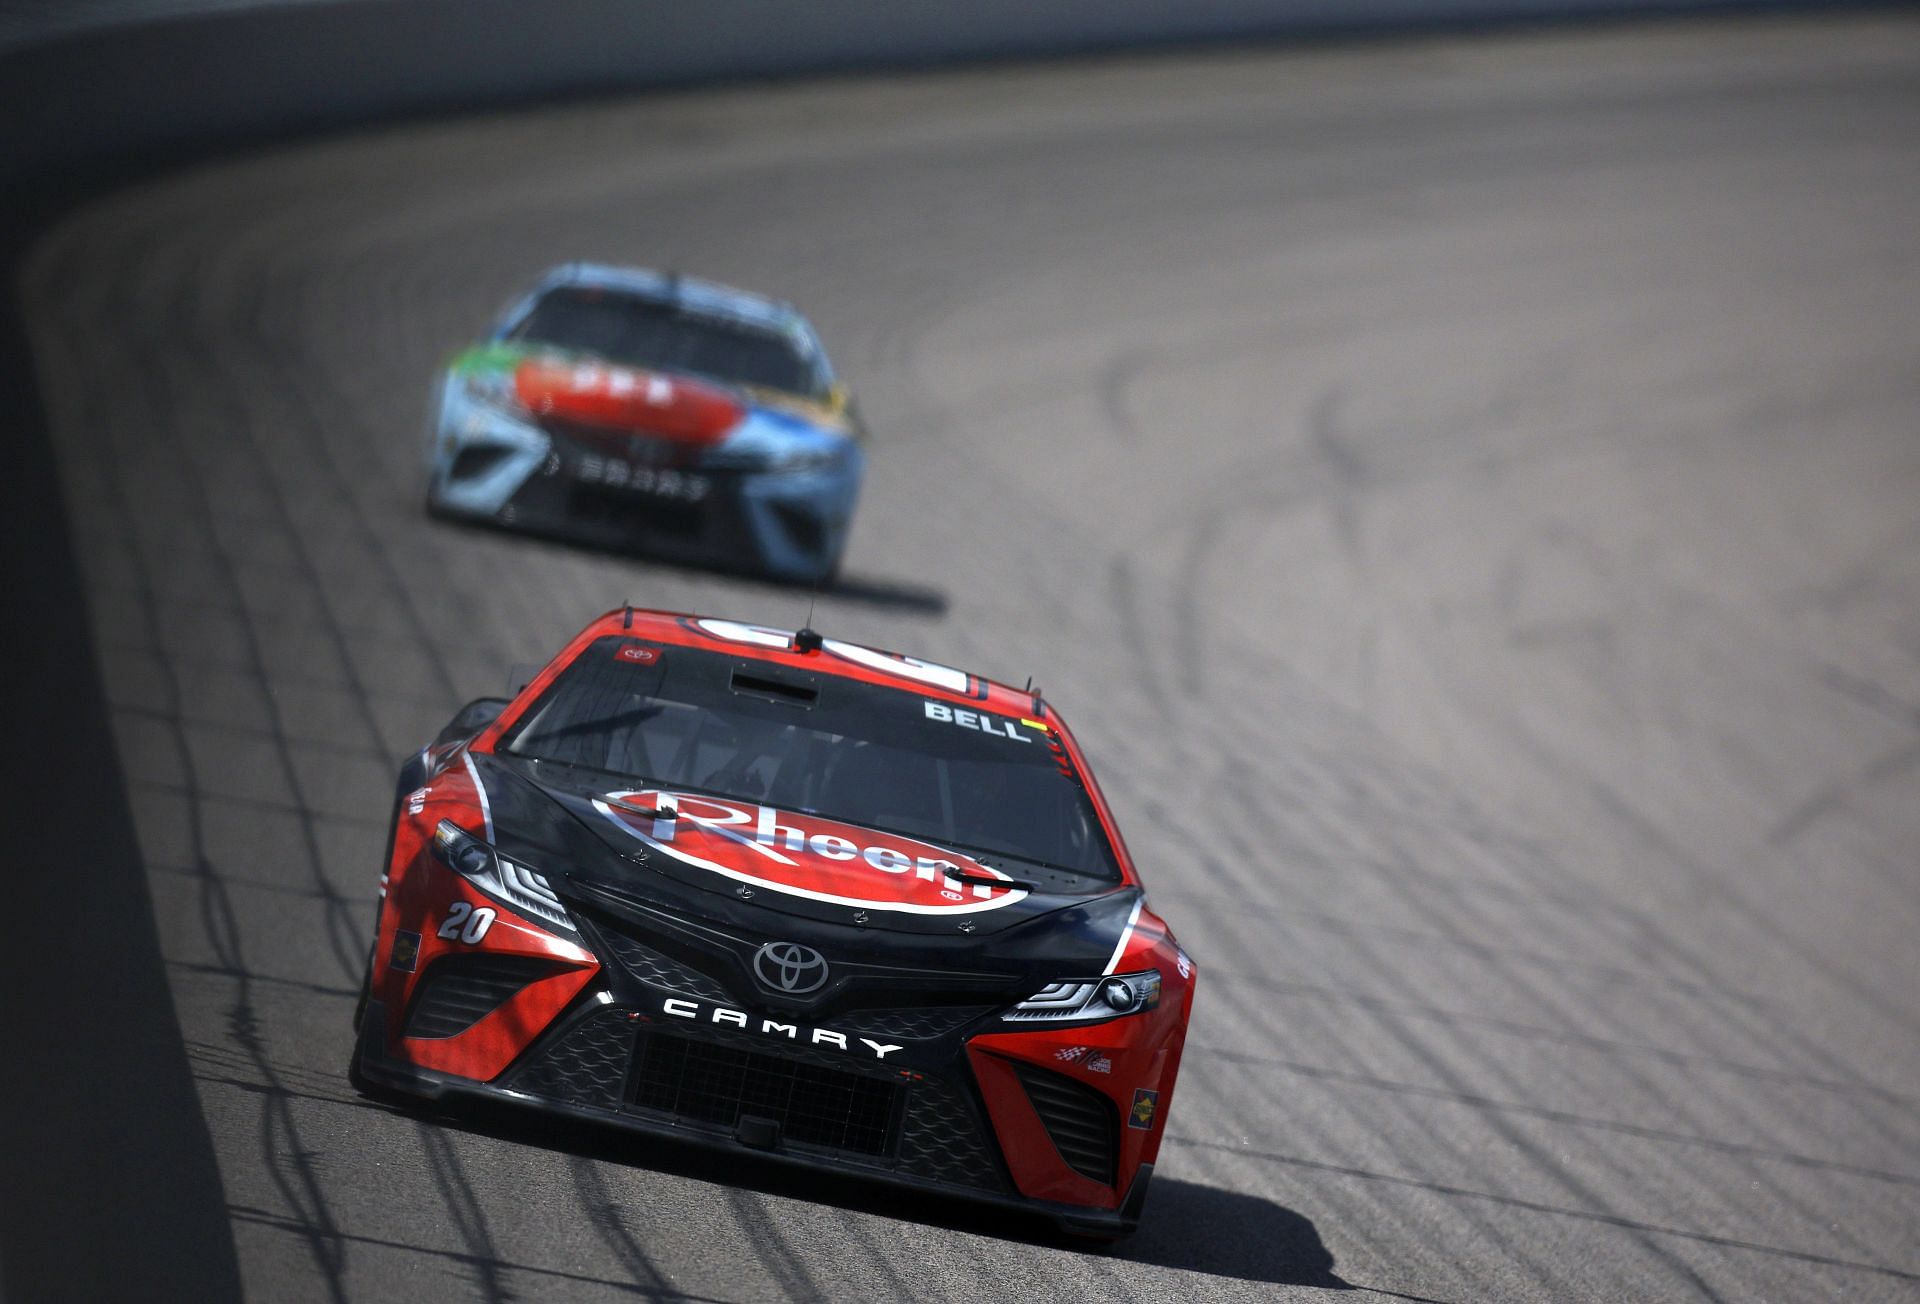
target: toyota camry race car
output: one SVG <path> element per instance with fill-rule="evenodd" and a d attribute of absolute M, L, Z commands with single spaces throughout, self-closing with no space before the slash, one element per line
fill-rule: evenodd
<path fill-rule="evenodd" d="M 350 1074 L 359 1088 L 446 1101 L 480 1098 L 1035 1211 L 1078 1234 L 1113 1238 L 1135 1228 L 1167 1121 L 1195 988 L 1195 965 L 1151 910 L 1105 802 L 1061 716 L 1040 696 L 931 663 L 821 636 L 629 608 L 597 619 L 513 699 L 472 703 L 403 770 Z"/>
<path fill-rule="evenodd" d="M 861 427 L 810 326 L 792 309 L 748 293 L 691 278 L 586 265 L 557 268 L 502 317 L 486 340 L 456 357 L 441 385 L 431 431 L 428 510 L 610 547 L 809 583 L 832 578 L 845 545 L 864 466 Z"/>

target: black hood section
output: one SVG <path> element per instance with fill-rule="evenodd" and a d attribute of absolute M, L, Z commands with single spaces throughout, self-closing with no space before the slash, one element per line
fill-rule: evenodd
<path fill-rule="evenodd" d="M 605 791 L 606 776 L 545 766 L 537 781 L 524 772 L 525 763 L 475 753 L 473 759 L 488 792 L 496 846 L 541 873 L 602 950 L 641 935 L 669 962 L 676 955 L 724 981 L 727 996 L 812 1015 L 860 1006 L 1015 999 L 1057 979 L 1099 975 L 1111 958 L 1140 892 L 1121 885 L 1100 885 L 1094 894 L 1039 890 L 1005 907 L 961 916 L 922 916 L 872 909 L 865 925 L 854 923 L 855 909 L 763 889 L 744 899 L 733 882 L 654 853 L 615 830 L 590 804 Z M 822 990 L 800 998 L 774 992 L 752 975 L 753 955 L 768 942 L 795 942 L 821 952 L 835 975 Z"/>

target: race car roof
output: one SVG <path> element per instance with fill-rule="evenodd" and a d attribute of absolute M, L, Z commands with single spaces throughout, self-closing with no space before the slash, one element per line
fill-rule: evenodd
<path fill-rule="evenodd" d="M 628 293 L 659 302 L 679 304 L 699 312 L 731 317 L 785 333 L 796 333 L 811 341 L 813 333 L 803 317 L 788 304 L 724 284 L 674 273 L 590 263 L 571 263 L 552 269 L 540 281 L 536 293 L 564 286 L 588 287 Z"/>
<path fill-rule="evenodd" d="M 614 635 L 666 644 L 703 647 L 819 673 L 834 674 L 948 699 L 963 705 L 1026 717 L 1047 711 L 1036 694 L 957 669 L 873 647 L 826 637 L 801 648 L 793 631 L 704 616 L 633 608 L 613 610 L 587 626 L 557 661 L 564 662 L 598 638 Z"/>
<path fill-rule="evenodd" d="M 1041 728 L 1064 770 L 1085 786 L 1126 882 L 1137 883 L 1132 861 L 1109 807 L 1063 719 L 1039 694 L 913 657 L 823 636 L 690 614 L 626 607 L 608 612 L 585 627 L 469 745 L 476 750 L 491 751 L 497 741 L 570 665 L 600 639 L 612 636 L 643 644 L 696 647 L 811 672 L 858 680 L 953 703 L 957 722 L 968 712 L 1003 714 Z M 635 648 L 635 660 L 646 657 L 645 648 Z"/>

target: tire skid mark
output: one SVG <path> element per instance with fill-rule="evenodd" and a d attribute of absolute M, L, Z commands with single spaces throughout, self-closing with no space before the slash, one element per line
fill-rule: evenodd
<path fill-rule="evenodd" d="M 1601 806 L 1636 838 L 1682 869 L 1708 891 L 1721 898 L 1744 921 L 1758 933 L 1883 1017 L 1916 1038 L 1920 1038 L 1920 1015 L 1888 1001 L 1815 950 L 1795 938 L 1718 875 L 1674 841 L 1597 776 L 1588 776 L 1588 789 Z M 1540 757 L 1551 765 L 1560 759 Z"/>
<path fill-rule="evenodd" d="M 1691 1280 L 1695 1289 L 1706 1291 L 1705 1283 L 1694 1274 L 1690 1266 L 1680 1262 L 1651 1242 L 1646 1242 L 1645 1246 L 1649 1251 L 1666 1260 L 1669 1266 Z M 1210 867 L 1218 874 L 1223 874 L 1231 880 L 1234 876 L 1234 866 L 1215 863 Z M 1392 973 L 1388 957 L 1376 955 L 1376 971 Z M 1581 1193 L 1584 1203 L 1598 1203 L 1583 1185 L 1574 1188 Z M 1410 858 L 1403 853 L 1394 859 L 1396 866 L 1405 866 L 1410 864 Z M 1332 841 L 1321 839 L 1321 845 L 1338 845 L 1340 838 L 1338 832 L 1334 831 Z M 1434 877 L 1429 873 L 1419 876 L 1422 886 L 1430 886 Z M 1510 1132 L 1510 1139 L 1525 1147 L 1527 1144 L 1526 1139 Z M 1854 1084 L 1826 1084 L 1850 1091 L 1859 1089 Z M 1643 1075 L 1639 1075 L 1644 1085 L 1659 1094 L 1658 1089 Z M 1258 864 L 1259 860 L 1252 858 L 1242 858 L 1237 863 Z M 1485 935 L 1488 930 L 1483 927 L 1467 935 L 1472 936 Z M 1216 969 L 1210 971 L 1210 977 L 1217 980 L 1223 975 Z M 1810 1213 L 1802 1202 L 1790 1199 L 1790 1203 L 1800 1205 L 1804 1213 Z M 1258 810 L 1266 809 L 1261 805 L 1250 805 L 1245 809 Z M 1438 1068 L 1438 1063 L 1425 1056 L 1428 1060 L 1430 1068 Z M 1524 991 L 1533 985 L 1524 983 L 1516 984 Z M 1220 831 L 1216 826 L 1209 830 L 1217 837 Z M 1540 1029 L 1541 1032 L 1551 1035 L 1552 1029 Z M 1841 1231 L 1842 1236 L 1850 1240 L 1856 1239 Z M 1449 1083 L 1455 1090 L 1459 1089 L 1459 1083 Z M 1233 772 L 1236 767 L 1228 767 L 1229 773 Z M 1388 1017 L 1387 1022 L 1398 1022 Z M 1894 1096 L 1895 1101 L 1900 1101 L 1900 1097 Z M 1770 1071 L 1763 1069 L 1759 1071 L 1765 1073 Z M 1511 1024 L 1515 1021 L 1502 1021 Z M 1455 902 L 1456 906 L 1463 903 Z M 1371 804 L 1379 805 L 1377 801 Z M 1537 991 L 1532 994 L 1537 997 Z M 1374 949 L 1369 945 L 1368 950 Z"/>
<path fill-rule="evenodd" d="M 1771 1070 L 1762 1070 L 1753 1066 L 1738 1066 L 1738 1072 L 1745 1072 L 1788 1081 L 1797 1081 L 1797 1085 L 1811 1085 L 1827 1091 L 1836 1091 L 1844 1095 L 1860 1091 L 1859 1085 L 1826 1079 L 1796 1079 L 1790 1074 L 1777 1074 Z M 1435 1016 L 1443 1013 L 1423 1006 L 1414 1010 L 1389 1002 L 1384 1002 L 1368 997 L 1358 997 L 1352 993 L 1331 993 L 1343 999 L 1369 1002 L 1372 1008 L 1385 1008 L 1402 1015 L 1416 1012 L 1422 1016 Z M 1609 1055 L 1616 1051 L 1609 1039 L 1601 1039 L 1601 1049 L 1609 1050 Z M 1217 970 L 1213 970 L 1212 977 L 1233 981 L 1231 974 L 1222 974 Z M 1762 1125 L 1756 1129 L 1758 1135 L 1767 1135 L 1773 1130 Z M 1907 1104 L 1907 1098 L 1894 1095 L 1890 1098 L 1898 1104 Z M 1489 932 L 1488 928 L 1481 928 L 1470 935 L 1481 935 Z M 1510 1019 L 1503 1031 L 1514 1031 L 1513 1023 Z M 1710 1060 L 1723 1068 L 1727 1064 L 1722 1060 Z M 1540 1032 L 1551 1034 L 1551 1029 L 1535 1029 Z M 1561 1024 L 1569 1024 L 1569 1020 L 1561 1020 Z M 1519 1027 L 1529 1027 L 1524 1024 L 1519 1024 Z M 1496 964 L 1498 964 L 1498 952 L 1496 954 Z M 1484 1016 L 1473 1016 L 1473 1018 L 1484 1018 Z M 1325 995 L 1325 993 L 1315 993 L 1315 995 Z"/>
<path fill-rule="evenodd" d="M 1799 1076 L 1804 1084 L 1911 1108 L 1920 1104 L 1920 1099 L 1872 1082 L 1836 1061 L 1826 1049 L 1816 1046 L 1787 1021 L 1760 1011 L 1734 1007 L 1730 1011 L 1757 1044 L 1783 1043 L 1795 1058 L 1845 1070 L 1840 1077 Z M 1587 926 L 1598 920 L 1607 925 L 1623 924 L 1632 930 L 1629 952 L 1651 952 L 1670 959 L 1706 987 L 1724 987 L 1688 949 L 1676 945 L 1653 917 L 1641 911 L 1599 908 L 1597 900 L 1593 906 L 1581 905 L 1578 920 Z M 1477 817 L 1466 846 L 1486 853 L 1489 864 L 1554 867 L 1559 861 L 1545 848 L 1492 832 Z M 1428 891 L 1448 895 L 1444 878 L 1403 853 L 1394 859 L 1392 870 Z M 1362 855 L 1351 863 L 1384 873 L 1386 862 L 1375 856 Z M 1242 790 L 1241 798 L 1251 810 L 1268 810 L 1273 801 L 1255 802 L 1256 794 Z M 1346 796 L 1358 806 L 1375 800 L 1356 788 Z M 1866 1115 L 1869 1124 L 1884 1132 L 1887 1121 L 1879 1115 Z M 1546 925 L 1570 923 L 1577 917 L 1543 916 Z M 1773 1077 L 1783 1072 L 1752 1065 L 1754 1076 Z M 1238 782 L 1239 766 L 1227 769 L 1227 783 Z M 1336 758 L 1320 758 L 1323 767 Z M 1787 1070 L 1781 1081 L 1795 1077 Z"/>
<path fill-rule="evenodd" d="M 1171 724 L 1180 718 L 1180 711 L 1157 661 L 1157 641 L 1148 635 L 1149 624 L 1140 608 L 1140 578 L 1125 552 L 1114 554 L 1109 563 L 1109 600 L 1124 638 L 1140 650 L 1136 683 L 1163 724 Z"/>
<path fill-rule="evenodd" d="M 1552 1175 L 1586 1207 L 1605 1209 L 1607 1203 L 1596 1188 L 1570 1166 L 1555 1158 L 1503 1114 L 1485 1115 L 1489 1126 Z M 1610 1065 L 1670 1113 L 1683 1113 L 1703 1096 L 1699 1084 L 1688 1084 L 1683 1103 L 1632 1058 L 1610 1057 Z M 1557 1021 L 1570 1023 L 1583 1012 L 1569 1007 L 1567 1001 L 1551 994 L 1554 989 L 1545 983 L 1530 982 L 1510 972 L 1503 963 L 1495 959 L 1490 968 L 1524 1000 L 1532 1002 Z M 1798 1211 L 1810 1225 L 1823 1226 L 1858 1249 L 1866 1249 L 1850 1226 L 1835 1227 L 1796 1192 L 1775 1181 L 1769 1190 L 1776 1200 Z M 1693 1269 L 1664 1246 L 1641 1236 L 1640 1242 L 1704 1293 L 1713 1293 Z M 1464 1090 L 1467 1083 L 1436 1054 L 1421 1052 L 1420 1059 L 1452 1090 Z M 1487 922 L 1470 915 L 1434 914 L 1435 924 L 1448 931 L 1464 927 L 1477 932 L 1486 932 Z M 1716 1103 L 1736 1107 L 1750 1116 L 1753 1103 L 1745 1094 L 1721 1092 Z M 1602 1158 L 1631 1190 L 1635 1176 L 1607 1151 Z M 1499 1060 L 1488 1064 L 1511 1090 L 1522 1086 Z M 1399 843 L 1396 863 L 1410 863 L 1414 856 Z M 1605 1024 L 1619 1022 L 1603 1008 L 1592 1011 Z M 1370 941 L 1361 942 L 1363 950 L 1374 950 Z M 1749 1160 L 1738 1161 L 1752 1174 Z M 1386 1021 L 1397 1023 L 1391 1014 Z"/>
<path fill-rule="evenodd" d="M 1803 1084 L 1830 1091 L 1856 1108 L 1856 1116 L 1886 1139 L 1911 1150 L 1911 1140 L 1892 1127 L 1884 1113 L 1868 1111 L 1869 1102 L 1877 1100 L 1912 1110 L 1920 1098 L 1875 1083 L 1834 1057 L 1827 1048 L 1817 1045 L 1779 1012 L 1747 1004 L 1735 1004 L 1726 1008 L 1734 1026 L 1754 1044 L 1775 1050 L 1783 1063 L 1809 1063 L 1840 1071 L 1837 1076 L 1807 1075 Z M 1594 917 L 1602 928 L 1625 927 L 1630 933 L 1620 941 L 1627 952 L 1664 957 L 1708 989 L 1723 985 L 1696 954 L 1675 942 L 1655 916 L 1639 911 L 1632 914 L 1607 914 Z M 1547 866 L 1559 863 L 1542 848 L 1519 862 Z M 1549 921 L 1570 926 L 1571 921 Z"/>
<path fill-rule="evenodd" d="M 1812 1088 L 1844 1096 L 1870 1097 L 1909 1108 L 1913 1099 L 1888 1089 L 1861 1083 L 1824 1079 L 1652 1045 L 1575 1032 L 1556 1027 L 1433 1005 L 1422 1001 L 1383 997 L 1327 985 L 1268 979 L 1210 970 L 1209 979 L 1222 984 L 1248 986 L 1272 993 L 1361 1008 L 1387 1016 L 1431 1022 L 1450 1027 L 1477 1027 L 1519 1038 L 1587 1047 L 1614 1056 L 1639 1056 L 1688 1067 L 1709 1069 L 1739 1078 Z"/>
<path fill-rule="evenodd" d="M 1842 1175 L 1902 1186 L 1920 1186 L 1920 1177 L 1820 1157 L 1584 1115 L 1572 1111 L 1395 1080 L 1189 1042 L 1189 1049 L 1199 1053 L 1195 1067 L 1205 1074 L 1208 1058 L 1387 1092 L 1446 1101 L 1474 1109 L 1526 1115 L 1569 1126 L 1613 1132 L 1677 1145 L 1697 1147 L 1761 1160 L 1834 1172 Z"/>
<path fill-rule="evenodd" d="M 1773 1003 L 1755 995 L 1716 988 L 1657 972 L 1594 961 L 1570 960 L 1533 951 L 1502 948 L 1481 941 L 1386 924 L 1375 924 L 1319 911 L 1290 907 L 1285 918 L 1271 926 L 1316 935 L 1348 936 L 1373 935 L 1418 947 L 1438 946 L 1483 959 L 1503 957 L 1510 963 L 1557 972 L 1579 970 L 1612 983 L 1652 989 L 1669 989 L 1699 999 L 1736 1006 L 1764 1013 Z M 1215 892 L 1155 892 L 1155 899 L 1162 904 L 1173 901 L 1232 911 L 1238 904 Z M 1170 818 L 1170 810 L 1161 807 L 1155 814 Z"/>
<path fill-rule="evenodd" d="M 1454 899 L 1485 897 L 1526 910 L 1533 919 L 1542 920 L 1557 916 L 1578 919 L 1600 916 L 1618 917 L 1633 927 L 1645 924 L 1645 916 L 1634 908 L 1577 891 L 1550 888 L 1535 890 L 1496 879 L 1446 874 L 1421 866 L 1415 868 L 1433 894 Z M 1309 858 L 1314 850 L 1285 829 L 1274 831 L 1274 837 L 1285 849 L 1299 853 L 1286 867 L 1289 875 L 1317 873 L 1340 881 L 1360 872 L 1385 884 L 1390 878 L 1381 858 L 1367 853 L 1345 856 L 1339 864 L 1321 864 Z M 1299 813 L 1306 805 L 1275 792 L 1256 793 L 1230 768 L 1223 772 L 1220 782 L 1239 800 L 1248 801 L 1257 797 L 1264 806 L 1287 801 L 1290 812 Z M 1234 853 L 1244 859 L 1254 855 L 1256 848 L 1237 830 L 1227 825 L 1218 827 L 1218 836 Z M 1272 857 L 1275 848 L 1268 846 L 1263 854 Z"/>
<path fill-rule="evenodd" d="M 497 1277 L 504 1273 L 523 1274 L 547 1283 L 563 1283 L 572 1287 L 596 1287 L 642 1298 L 681 1301 L 691 1304 L 730 1304 L 727 1298 L 648 1288 L 616 1279 L 493 1258 L 480 1262 L 474 1254 L 435 1248 L 356 1233 L 345 1235 L 344 1240 L 369 1248 L 446 1261 L 478 1274 L 485 1273 Z M 235 1222 L 297 1233 L 297 1225 L 268 1211 L 245 1206 L 229 1206 Z"/>
<path fill-rule="evenodd" d="M 1766 833 L 1768 844 L 1782 846 L 1795 842 L 1815 823 L 1845 808 L 1849 800 L 1856 792 L 1871 788 L 1920 766 L 1920 741 L 1913 741 L 1884 754 L 1844 781 L 1822 788 L 1791 810 Z M 1911 893 L 1915 886 L 1910 877 L 1882 871 L 1881 879 L 1894 889 Z"/>
<path fill-rule="evenodd" d="M 1128 392 L 1134 381 L 1158 363 L 1160 351 L 1157 347 L 1135 345 L 1122 348 L 1111 356 L 1098 371 L 1094 383 L 1106 427 L 1120 446 L 1129 448 L 1142 443 L 1142 429 L 1133 412 Z"/>
<path fill-rule="evenodd" d="M 1514 1229 L 1484 1209 L 1468 1206 L 1456 1211 L 1492 1249 L 1503 1264 L 1523 1272 L 1535 1291 L 1548 1298 L 1565 1294 L 1571 1289 L 1557 1260 L 1537 1253 Z M 1264 1104 L 1257 1116 L 1277 1119 L 1290 1135 L 1304 1135 L 1331 1149 L 1337 1146 L 1328 1117 L 1323 1112 L 1300 1110 L 1278 1083 L 1250 1076 L 1235 1081 L 1258 1092 Z M 1348 1060 L 1355 1058 L 1347 1048 L 1348 1021 L 1322 1009 L 1308 1008 L 1304 1018 L 1289 1016 L 1285 1023 L 1289 1034 Z M 1206 1008 L 1213 1008 L 1222 1002 L 1250 1028 L 1259 1029 L 1271 1024 L 1272 1009 L 1265 1001 L 1255 1002 L 1241 986 L 1217 983 L 1218 962 L 1208 961 L 1206 973 Z M 1379 1134 L 1382 1119 L 1360 1099 L 1348 1094 L 1337 1094 L 1326 1103 L 1346 1117 L 1361 1136 Z M 1478 1158 L 1454 1133 L 1423 1127 L 1423 1139 L 1455 1164 L 1472 1170 Z M 1406 1211 L 1392 1201 L 1374 1196 L 1380 1207 L 1342 1218 L 1340 1225 L 1367 1226 L 1404 1221 Z M 1242 937 L 1238 929 L 1231 929 L 1214 943 L 1228 945 L 1241 959 L 1257 959 L 1264 941 Z M 1236 1105 L 1222 1109 L 1229 1131 L 1244 1128 L 1250 1113 Z M 1218 1079 L 1197 1063 L 1201 1075 L 1197 1084 L 1204 1091 Z M 1214 1154 L 1238 1153 L 1234 1147 L 1220 1146 Z M 1436 1229 L 1427 1229 L 1429 1244 Z"/>
<path fill-rule="evenodd" d="M 1473 706 L 1484 717 L 1499 724 L 1508 740 L 1529 762 L 1566 781 L 1567 785 L 1587 797 L 1630 838 L 1640 843 L 1695 884 L 1703 896 L 1723 903 L 1770 945 L 1776 945 L 1904 1031 L 1920 1036 L 1920 1021 L 1910 1010 L 1889 1002 L 1819 952 L 1800 941 L 1747 897 L 1730 876 L 1715 869 L 1673 838 L 1597 774 L 1556 749 L 1529 729 L 1507 702 L 1483 693 L 1475 696 Z M 1686 595 L 1698 603 L 1700 595 Z M 1831 1062 L 1830 1053 L 1820 1057 Z"/>
<path fill-rule="evenodd" d="M 1534 1250 L 1514 1229 L 1485 1209 L 1468 1205 L 1455 1212 L 1493 1249 L 1502 1263 L 1521 1272 L 1538 1294 L 1549 1298 L 1567 1292 L 1558 1263 Z M 1325 1115 L 1290 1109 L 1292 1101 L 1279 1093 L 1276 1086 L 1258 1087 L 1268 1116 L 1283 1120 L 1292 1133 L 1309 1133 L 1319 1145 L 1334 1147 L 1331 1121 Z M 1371 1226 L 1405 1221 L 1405 1210 L 1389 1197 L 1363 1189 L 1349 1198 L 1372 1202 L 1364 1216 L 1353 1211 L 1339 1220 L 1341 1226 Z M 1341 1095 L 1330 1103 L 1365 1135 L 1377 1132 L 1381 1120 L 1356 1099 Z M 1313 1018 L 1305 1029 L 1295 1024 L 1291 1029 L 1337 1051 L 1343 1049 L 1341 1023 L 1323 1018 Z M 1459 1146 L 1455 1137 L 1429 1130 L 1425 1139 L 1455 1163 L 1470 1168 L 1474 1157 Z M 1262 1012 L 1239 993 L 1228 991 L 1223 997 L 1231 1008 L 1257 1028 Z M 1228 1156 L 1241 1153 L 1240 1148 L 1223 1144 L 1212 1147 L 1192 1147 L 1196 1152 L 1216 1154 L 1224 1165 Z M 1245 1111 L 1228 1109 L 1229 1127 L 1244 1126 Z M 1169 1131 L 1166 1140 L 1173 1145 L 1179 1139 Z"/>
<path fill-rule="evenodd" d="M 1590 1207 L 1605 1208 L 1603 1199 L 1585 1180 L 1506 1119 L 1493 1115 L 1485 1116 L 1490 1129 L 1543 1176 Z M 1376 1023 L 1438 1079 L 1457 1092 L 1466 1088 L 1465 1080 L 1427 1040 L 1391 1014 L 1379 1014 Z M 1697 1271 L 1668 1248 L 1651 1240 L 1642 1229 L 1628 1226 L 1638 1247 L 1663 1264 L 1695 1293 L 1706 1298 L 1719 1298 Z M 1510 1085 L 1512 1076 L 1495 1059 L 1482 1063 Z M 1399 974 L 1389 968 L 1389 957 L 1374 955 L 1375 962 L 1391 980 L 1399 981 Z M 1557 1283 L 1555 1293 L 1569 1289 L 1565 1284 Z M 1438 1135 L 1429 1129 L 1430 1140 L 1438 1141 Z"/>
<path fill-rule="evenodd" d="M 1296 1156 L 1254 1151 L 1183 1136 L 1172 1138 L 1187 1146 L 1222 1150 L 1251 1159 L 1363 1180 L 1419 1189 L 1437 1194 L 1493 1203 L 1534 1212 L 1619 1227 L 1651 1236 L 1674 1238 L 1757 1253 L 1762 1255 L 1881 1275 L 1901 1280 L 1920 1282 L 1920 1273 L 1887 1265 L 1841 1258 L 1709 1233 L 1648 1223 L 1600 1210 L 1569 1208 L 1436 1182 L 1327 1163 Z"/>
<path fill-rule="evenodd" d="M 1596 1193 L 1567 1167 L 1548 1157 L 1537 1145 L 1497 1115 L 1488 1119 L 1490 1127 L 1589 1206 L 1602 1204 Z M 1394 1002 L 1374 1002 L 1368 1005 L 1387 1029 L 1455 1092 L 1465 1092 L 1465 1085 L 1444 1061 L 1402 1025 L 1393 1012 Z M 1708 1287 L 1688 1265 L 1657 1244 L 1643 1239 L 1643 1247 L 1691 1283 L 1694 1289 L 1711 1294 Z M 1398 974 L 1390 956 L 1379 954 L 1367 938 L 1360 939 L 1361 949 L 1371 954 L 1375 962 L 1373 970 L 1395 981 Z M 1544 998 L 1538 985 L 1514 979 L 1497 960 L 1490 966 L 1511 982 L 1524 997 L 1538 1001 Z M 1240 880 L 1245 888 L 1257 891 L 1258 885 L 1243 882 L 1237 863 L 1215 860 L 1211 868 L 1229 881 Z M 1329 828 L 1329 837 L 1321 839 L 1322 845 L 1337 846 L 1341 840 L 1340 830 Z M 1634 1074 L 1657 1099 L 1662 1093 L 1645 1075 Z M 1451 916 L 1436 915 L 1443 927 L 1451 928 Z M 1318 807 L 1308 817 L 1325 819 Z M 1396 859 L 1402 864 L 1411 859 L 1403 854 Z M 1495 1070 L 1507 1076 L 1495 1063 Z"/>

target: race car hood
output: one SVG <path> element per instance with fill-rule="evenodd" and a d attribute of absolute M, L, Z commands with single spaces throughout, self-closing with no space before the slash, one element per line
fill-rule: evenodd
<path fill-rule="evenodd" d="M 500 399 L 535 423 L 562 422 L 577 436 L 599 434 L 616 441 L 635 435 L 667 441 L 695 450 L 725 446 L 729 452 L 746 453 L 797 434 L 843 435 L 849 432 L 844 417 L 823 403 L 675 371 L 621 366 L 547 347 L 496 342 L 464 352 L 451 366 L 455 377 L 481 379 Z"/>
<path fill-rule="evenodd" d="M 637 433 L 697 446 L 709 446 L 722 440 L 745 418 L 747 407 L 741 396 L 713 383 L 665 372 L 578 362 L 549 355 L 524 357 L 513 370 L 513 392 L 520 405 L 533 414 L 618 434 Z"/>
<path fill-rule="evenodd" d="M 490 797 L 496 843 L 504 853 L 540 871 L 564 901 L 588 910 L 633 906 L 760 933 L 926 955 L 928 949 L 1026 968 L 1029 960 L 1097 974 L 1112 954 L 1139 890 L 1114 883 L 1011 863 L 1003 869 L 952 849 L 839 821 L 766 807 L 749 800 L 616 786 L 596 771 L 474 755 Z M 1010 885 L 955 880 L 952 872 Z"/>

